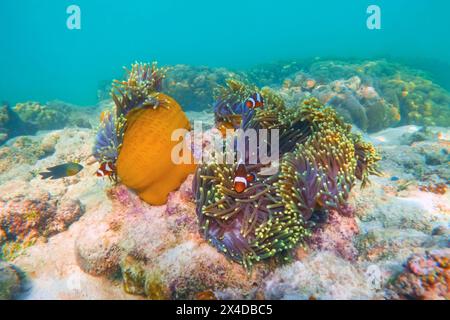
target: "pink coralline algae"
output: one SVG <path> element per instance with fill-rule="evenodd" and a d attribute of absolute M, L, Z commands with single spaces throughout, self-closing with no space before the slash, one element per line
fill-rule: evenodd
<path fill-rule="evenodd" d="M 316 230 L 308 241 L 310 248 L 314 250 L 327 251 L 333 252 L 337 255 L 351 261 L 356 260 L 358 252 L 352 243 L 352 239 L 359 233 L 359 228 L 355 219 L 353 216 L 344 216 L 333 210 L 331 210 L 328 216 L 327 224 L 325 224 Z"/>
<path fill-rule="evenodd" d="M 417 254 L 413 255 L 407 260 L 405 268 L 402 273 L 399 274 L 391 285 L 391 289 L 397 294 L 399 299 L 421 299 L 425 300 L 432 299 L 450 299 L 450 267 L 449 263 L 450 257 L 450 249 L 442 249 L 433 251 L 423 254 Z"/>
<path fill-rule="evenodd" d="M 45 238 L 65 230 L 70 224 L 78 219 L 83 213 L 83 209 L 79 200 L 67 199 L 66 198 L 58 199 L 53 197 L 47 192 L 39 190 L 25 190 L 22 192 L 19 191 L 6 193 L 1 192 L 0 201 L 0 234 L 2 234 L 0 245 L 15 243 L 29 244 L 41 237 Z"/>

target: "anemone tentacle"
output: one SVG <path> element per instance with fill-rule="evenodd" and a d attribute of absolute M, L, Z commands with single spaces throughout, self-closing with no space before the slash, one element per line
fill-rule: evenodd
<path fill-rule="evenodd" d="M 214 159 L 198 167 L 193 184 L 196 200 L 197 214 L 202 234 L 214 246 L 233 260 L 248 268 L 258 261 L 275 257 L 291 250 L 296 246 L 305 244 L 305 239 L 309 236 L 317 214 L 333 209 L 345 215 L 347 208 L 347 201 L 350 192 L 357 180 L 361 180 L 363 185 L 367 184 L 369 174 L 379 174 L 377 163 L 380 158 L 373 146 L 351 132 L 351 126 L 343 121 L 331 107 L 324 106 L 315 98 L 305 100 L 296 108 L 287 108 L 278 96 L 267 90 L 261 92 L 266 102 L 264 108 L 254 110 L 250 115 L 243 112 L 244 120 L 241 124 L 242 129 L 279 129 L 280 161 L 279 171 L 270 176 L 261 176 L 262 163 L 246 168 L 257 177 L 241 194 L 233 191 L 233 180 L 237 164 L 222 164 Z M 227 88 L 221 88 L 222 98 L 221 102 L 226 101 L 238 103 L 250 91 L 242 83 L 230 81 Z M 219 113 L 226 109 L 222 104 L 215 109 Z M 222 115 L 216 113 L 216 119 Z"/>

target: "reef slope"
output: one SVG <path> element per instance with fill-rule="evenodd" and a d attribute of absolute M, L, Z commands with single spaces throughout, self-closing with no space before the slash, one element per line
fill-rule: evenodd
<path fill-rule="evenodd" d="M 376 133 L 365 137 L 377 145 L 384 159 L 381 163 L 384 173 L 383 177 L 373 177 L 369 186 L 362 190 L 357 186 L 352 190 L 349 201 L 354 210 L 351 216 L 332 219 L 329 226 L 315 231 L 306 249 L 299 248 L 290 262 L 278 267 L 270 265 L 255 265 L 250 276 L 242 266 L 228 260 L 199 236 L 191 187 L 192 175 L 178 191 L 172 192 L 166 205 L 154 207 L 143 202 L 133 193 L 122 187 L 115 187 L 93 176 L 97 165 L 89 164 L 93 132 L 83 129 L 68 129 L 43 133 L 28 138 L 32 141 L 14 153 L 5 146 L 0 149 L 4 163 L 12 162 L 12 157 L 21 156 L 27 160 L 45 141 L 55 139 L 51 153 L 39 156 L 40 160 L 10 163 L 0 174 L 0 184 L 11 192 L 20 193 L 24 201 L 30 198 L 37 202 L 46 202 L 47 198 L 40 198 L 22 187 L 27 184 L 46 193 L 50 198 L 59 201 L 69 198 L 79 200 L 82 212 L 64 227 L 51 234 L 37 234 L 33 242 L 19 248 L 6 260 L 25 275 L 19 297 L 27 299 L 84 299 L 199 298 L 212 295 L 220 299 L 246 298 L 251 299 L 373 299 L 396 298 L 443 298 L 441 288 L 425 283 L 416 274 L 414 260 L 405 265 L 411 254 L 424 255 L 427 250 L 448 258 L 450 211 L 450 195 L 448 191 L 435 188 L 448 174 L 444 149 L 448 151 L 448 144 L 436 137 L 449 137 L 450 131 L 442 128 L 430 128 L 431 132 L 416 141 L 420 128 L 407 126 Z M 32 173 L 57 162 L 72 160 L 72 149 L 79 150 L 79 159 L 87 168 L 78 176 L 54 182 L 40 180 Z M 430 166 L 430 150 L 436 150 L 434 165 Z M 1 238 L 2 250 L 8 242 Z M 430 280 L 440 284 L 440 277 Z M 419 287 L 424 290 L 405 289 Z"/>

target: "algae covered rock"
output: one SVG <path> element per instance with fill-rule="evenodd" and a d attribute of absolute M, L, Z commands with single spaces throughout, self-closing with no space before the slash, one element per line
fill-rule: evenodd
<path fill-rule="evenodd" d="M 404 270 L 399 274 L 395 278 L 390 285 L 390 289 L 396 293 L 396 298 L 405 299 L 421 299 L 444 300 L 450 299 L 450 249 L 443 249 L 439 250 L 435 250 L 422 254 L 417 254 L 410 256 L 406 262 Z"/>
<path fill-rule="evenodd" d="M 9 129 L 8 127 L 10 119 L 8 108 L 9 107 L 5 104 L 1 105 L 0 106 L 0 145 L 9 138 Z"/>
<path fill-rule="evenodd" d="M 1 185 L 1 189 L 0 204 L 4 210 L 0 211 L 0 226 L 6 236 L 3 242 L 1 256 L 6 259 L 13 259 L 25 248 L 35 243 L 38 239 L 45 238 L 60 232 L 66 230 L 69 225 L 75 221 L 82 215 L 84 211 L 80 201 L 68 198 L 64 198 L 60 199 L 53 197 L 50 193 L 43 190 L 31 188 L 25 184 L 21 184 L 21 189 L 16 188 L 19 182 L 13 180 L 12 182 Z"/>
<path fill-rule="evenodd" d="M 212 98 L 214 90 L 217 86 L 225 84 L 225 80 L 231 77 L 241 77 L 237 74 L 224 68 L 212 68 L 200 66 L 177 65 L 169 68 L 165 81 L 166 93 L 171 96 L 176 100 L 187 110 L 191 110 L 200 111 L 212 108 Z"/>
<path fill-rule="evenodd" d="M 43 105 L 37 102 L 27 102 L 23 103 L 20 103 L 13 107 L 13 111 L 17 114 L 21 121 L 32 126 L 38 130 L 49 130 L 61 128 L 63 127 L 67 120 L 67 110 L 64 108 L 53 108 L 46 105 Z"/>
<path fill-rule="evenodd" d="M 15 295 L 19 293 L 21 285 L 20 277 L 16 270 L 9 264 L 0 260 L 0 300 L 4 300 L 13 299 Z"/>
<path fill-rule="evenodd" d="M 318 98 L 322 103 L 332 104 L 346 120 L 356 124 L 359 128 L 372 132 L 398 125 L 414 124 L 432 126 L 446 126 L 450 121 L 450 93 L 436 82 L 431 75 L 426 72 L 395 62 L 384 60 L 361 60 L 353 59 L 343 60 L 317 59 L 270 64 L 259 66 L 248 73 L 250 78 L 255 81 L 261 80 L 264 85 L 269 85 L 279 88 L 280 92 L 286 95 L 287 101 L 310 94 Z M 301 81 L 302 77 L 312 84 L 310 88 Z"/>
<path fill-rule="evenodd" d="M 380 296 L 370 287 L 365 277 L 364 272 L 356 267 L 351 263 L 326 251 L 313 254 L 301 261 L 297 261 L 276 270 L 267 281 L 264 291 L 267 299 L 285 299 L 294 300 L 321 299 L 325 300 L 334 299 L 374 299 Z"/>
<path fill-rule="evenodd" d="M 120 247 L 119 249 L 120 232 L 114 228 L 114 223 L 100 223 L 86 232 L 80 234 L 75 241 L 75 248 L 78 264 L 83 271 L 89 274 L 96 276 L 102 275 L 111 276 L 119 270 L 119 263 L 122 257 Z"/>

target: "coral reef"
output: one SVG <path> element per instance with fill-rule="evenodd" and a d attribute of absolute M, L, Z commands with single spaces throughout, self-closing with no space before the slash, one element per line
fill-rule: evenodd
<path fill-rule="evenodd" d="M 27 102 L 25 103 L 20 103 L 13 107 L 13 111 L 17 114 L 21 121 L 37 129 L 42 130 L 47 130 L 58 129 L 62 128 L 67 121 L 67 110 L 57 110 L 56 108 L 52 108 L 46 105 L 43 105 L 37 102 Z"/>
<path fill-rule="evenodd" d="M 0 148 L 0 255 L 0 272 L 0 299 L 348 299 L 449 299 L 448 251 L 450 235 L 450 205 L 449 128 L 430 126 L 446 119 L 447 92 L 429 80 L 429 75 L 384 61 L 326 61 L 314 59 L 259 67 L 242 74 L 227 75 L 226 70 L 178 66 L 163 82 L 163 71 L 152 65 L 134 64 L 125 81 L 115 81 L 113 99 L 103 101 L 95 108 L 82 109 L 62 102 L 47 103 L 34 111 L 44 114 L 49 110 L 67 112 L 66 120 L 58 125 L 71 128 L 41 132 L 49 123 L 44 116 L 41 123 L 23 122 L 15 111 L 5 106 L 0 108 L 0 135 L 9 137 Z M 97 178 L 98 162 L 117 165 L 125 146 L 126 136 L 136 123 L 138 133 L 127 146 L 145 139 L 140 135 L 151 136 L 143 150 L 159 147 L 159 127 L 151 134 L 141 128 L 151 128 L 158 111 L 164 124 L 171 108 L 177 114 L 170 119 L 207 120 L 207 131 L 202 133 L 204 146 L 211 143 L 223 124 L 228 128 L 280 129 L 280 162 L 276 174 L 264 175 L 265 164 L 248 164 L 247 169 L 257 177 L 242 194 L 232 189 L 237 164 L 202 163 L 194 175 L 180 174 L 178 185 L 161 197 L 162 206 L 149 205 L 127 186 L 119 183 L 120 177 L 115 170 L 112 181 Z M 85 166 L 78 175 L 55 181 L 41 180 L 37 174 L 49 167 L 74 160 Z M 208 98 L 216 84 L 223 85 L 215 93 L 215 115 L 209 111 L 181 113 L 171 96 L 197 110 L 209 104 Z M 241 103 L 256 91 L 264 97 L 264 107 L 251 112 Z M 159 173 L 159 157 L 133 176 Z M 373 134 L 357 133 L 344 120 L 370 132 L 386 126 L 397 126 Z M 102 119 L 97 134 L 87 129 L 97 113 Z M 421 99 L 431 100 L 433 115 L 426 115 L 428 107 Z M 417 104 L 419 116 L 408 115 Z M 407 123 L 427 124 L 423 127 L 399 125 Z M 257 87 L 247 79 L 258 78 Z M 27 279 L 27 290 L 20 285 Z"/>
<path fill-rule="evenodd" d="M 79 128 L 43 133 L 35 137 L 27 137 L 32 143 L 17 149 L 16 154 L 26 158 L 33 145 L 50 145 L 54 151 L 44 158 L 11 166 L 7 172 L 0 173 L 0 184 L 10 181 L 8 192 L 17 193 L 24 188 L 25 197 L 35 194 L 28 189 L 43 190 L 51 195 L 50 200 L 79 199 L 84 209 L 84 214 L 67 229 L 45 239 L 41 237 L 31 246 L 17 248 L 12 263 L 25 273 L 30 282 L 30 288 L 22 294 L 25 299 L 92 299 L 195 298 L 213 294 L 217 299 L 379 299 L 396 297 L 396 292 L 389 287 L 390 282 L 404 269 L 402 265 L 414 253 L 421 254 L 448 247 L 450 214 L 449 191 L 443 195 L 420 191 L 418 183 L 412 183 L 405 189 L 397 191 L 404 181 L 416 179 L 404 166 L 389 159 L 396 152 L 412 158 L 421 150 L 413 144 L 399 144 L 418 131 L 409 126 L 394 129 L 364 137 L 378 145 L 385 157 L 379 162 L 385 175 L 371 177 L 371 183 L 363 189 L 352 188 L 344 213 L 329 209 L 327 222 L 313 221 L 317 226 L 309 229 L 312 236 L 306 239 L 306 247 L 298 246 L 285 264 L 259 263 L 254 265 L 250 276 L 241 266 L 231 261 L 209 244 L 198 232 L 196 206 L 193 202 L 192 176 L 187 179 L 178 190 L 170 193 L 166 206 L 154 207 L 144 203 L 124 186 L 115 186 L 94 176 L 98 164 L 89 162 L 94 136 L 93 132 Z M 79 176 L 51 182 L 41 180 L 30 173 L 63 161 L 73 161 L 73 149 L 78 150 L 77 155 L 85 166 Z M 439 131 L 446 137 L 450 132 L 442 128 L 429 128 L 430 132 L 421 143 L 426 143 L 430 149 L 440 148 L 442 141 L 435 137 Z M 427 184 L 436 179 L 431 175 L 422 182 Z M 0 239 L 6 239 L 4 233 L 0 233 Z M 423 164 L 425 160 L 423 155 L 419 155 Z M 204 113 L 192 115 L 205 117 Z M 394 176 L 400 180 L 390 180 Z M 11 155 L 7 158 L 13 163 Z"/>
<path fill-rule="evenodd" d="M 440 249 L 431 251 L 424 254 L 418 254 L 410 256 L 406 263 L 405 268 L 392 282 L 389 287 L 396 293 L 398 298 L 405 299 L 413 299 L 446 300 L 450 299 L 450 249 Z"/>
<path fill-rule="evenodd" d="M 406 124 L 413 124 L 433 126 L 447 125 L 450 120 L 450 112 L 448 107 L 450 104 L 450 94 L 430 80 L 407 69 L 398 71 L 394 76 L 380 79 L 380 90 L 387 101 L 399 106 L 402 119 L 401 123 Z"/>
<path fill-rule="evenodd" d="M 9 108 L 7 104 L 2 104 L 4 105 L 0 105 L 0 144 L 1 144 L 9 138 L 9 132 L 8 123 L 10 120 L 9 112 Z"/>
<path fill-rule="evenodd" d="M 408 126 L 406 130 L 387 129 L 375 135 L 373 142 L 384 147 L 382 150 L 382 155 L 388 167 L 395 167 L 399 173 L 394 175 L 400 178 L 401 182 L 421 185 L 425 189 L 429 188 L 430 190 L 445 191 L 445 184 L 448 184 L 450 180 L 450 172 L 448 164 L 450 160 L 450 147 L 448 138 L 444 139 L 439 138 L 445 133 L 449 131 L 446 128 L 438 127 L 424 129 L 416 126 Z M 403 132 L 402 136 L 397 136 L 397 132 Z M 433 186 L 441 186 L 437 189 Z"/>
<path fill-rule="evenodd" d="M 240 266 L 228 261 L 198 235 L 194 206 L 190 199 L 192 194 L 191 185 L 193 179 L 188 179 L 177 192 L 171 193 L 166 206 L 150 207 L 144 203 L 124 186 L 117 186 L 110 190 L 110 198 L 112 205 L 111 215 L 94 228 L 90 228 L 86 236 L 86 230 L 79 234 L 75 245 L 78 263 L 82 269 L 90 274 L 110 276 L 120 269 L 124 291 L 136 295 L 143 295 L 151 299 L 194 299 L 197 293 L 207 290 L 217 291 L 229 287 L 239 288 L 244 292 L 251 293 L 253 281 L 260 277 L 260 273 L 256 271 L 250 279 L 245 271 Z"/>
<path fill-rule="evenodd" d="M 22 253 L 24 249 L 40 241 L 47 241 L 50 237 L 66 230 L 72 224 L 80 218 L 85 211 L 85 207 L 76 192 L 76 188 L 86 187 L 90 184 L 85 181 L 78 187 L 74 187 L 81 177 L 86 177 L 87 173 L 83 173 L 76 177 L 67 178 L 52 182 L 44 182 L 38 175 L 43 169 L 59 163 L 64 159 L 70 161 L 82 161 L 87 158 L 90 153 L 89 147 L 85 145 L 89 132 L 70 129 L 63 131 L 53 131 L 42 136 L 25 136 L 14 138 L 0 148 L 1 159 L 0 182 L 0 238 L 1 256 L 5 259 L 13 259 Z M 73 144 L 77 145 L 78 155 L 73 154 Z"/>
<path fill-rule="evenodd" d="M 51 101 L 44 105 L 37 102 L 32 102 L 18 103 L 12 109 L 5 103 L 0 106 L 0 144 L 9 139 L 19 136 L 35 134 L 38 130 L 52 130 L 63 129 L 66 127 L 91 128 L 92 114 L 98 113 L 97 107 L 80 107 L 56 100 Z"/>
<path fill-rule="evenodd" d="M 248 72 L 249 78 L 253 80 L 259 78 L 256 83 L 260 85 L 269 85 L 277 87 L 289 105 L 295 105 L 298 101 L 314 95 L 323 103 L 328 103 L 334 106 L 345 119 L 355 124 L 361 129 L 373 132 L 395 125 L 415 124 L 433 126 L 443 126 L 450 122 L 450 94 L 443 88 L 434 82 L 430 76 L 424 72 L 396 63 L 383 60 L 368 61 L 356 60 L 330 60 L 315 59 L 311 60 L 296 61 L 260 66 Z"/>
<path fill-rule="evenodd" d="M 329 252 L 324 251 L 313 254 L 301 261 L 297 261 L 287 266 L 277 269 L 266 281 L 264 290 L 266 299 L 279 299 L 296 300 L 321 299 L 325 300 L 330 299 L 375 299 L 381 296 L 373 291 L 366 279 L 364 273 L 349 262 Z"/>
<path fill-rule="evenodd" d="M 226 79 L 233 78 L 238 79 L 244 77 L 241 75 L 223 68 L 212 68 L 201 66 L 176 65 L 167 70 L 167 76 L 164 81 L 167 94 L 172 97 L 182 105 L 185 110 L 190 110 L 199 111 L 206 110 L 211 108 L 212 97 L 216 87 L 225 84 Z"/>
<path fill-rule="evenodd" d="M 349 131 L 351 127 L 343 122 L 331 108 L 322 106 L 317 99 L 306 100 L 296 109 L 287 109 L 279 98 L 274 94 L 264 108 L 252 111 L 249 119 L 242 122 L 244 128 L 268 129 L 275 128 L 280 130 L 280 151 L 281 163 L 279 172 L 270 176 L 259 175 L 261 163 L 248 167 L 249 172 L 254 172 L 257 178 L 248 189 L 241 193 L 235 192 L 232 185 L 236 165 L 221 164 L 216 159 L 199 167 L 194 179 L 194 190 L 196 197 L 197 213 L 202 233 L 208 241 L 227 256 L 249 268 L 256 262 L 283 254 L 304 241 L 310 234 L 309 226 L 321 218 L 324 212 L 333 209 L 342 213 L 346 211 L 346 200 L 355 180 L 359 179 L 366 183 L 369 174 L 377 174 L 376 163 L 379 158 L 374 148 Z M 227 105 L 233 105 L 253 90 L 234 82 L 229 82 L 230 99 Z"/>
<path fill-rule="evenodd" d="M 21 189 L 14 189 L 15 181 L 12 185 L 11 183 L 2 184 L 0 195 L 0 229 L 4 236 L 0 244 L 2 247 L 2 257 L 6 259 L 12 259 L 25 247 L 31 245 L 40 238 L 46 238 L 52 235 L 63 231 L 83 214 L 83 209 L 79 200 L 67 199 L 63 199 L 59 200 L 52 198 L 50 194 L 41 190 L 36 190 L 33 188 L 29 188 L 27 184 L 22 185 Z"/>
<path fill-rule="evenodd" d="M 0 174 L 5 174 L 13 178 L 16 173 L 12 168 L 25 164 L 33 164 L 40 159 L 44 158 L 55 152 L 54 147 L 57 141 L 56 137 L 53 136 L 43 140 L 28 136 L 22 136 L 9 140 L 7 144 L 0 148 Z M 10 160 L 14 159 L 14 161 Z"/>
<path fill-rule="evenodd" d="M 351 212 L 346 216 L 345 216 L 333 210 L 329 211 L 327 223 L 319 227 L 311 236 L 307 241 L 309 249 L 313 251 L 323 251 L 334 252 L 336 256 L 341 257 L 349 261 L 355 261 L 358 256 L 358 252 L 353 243 L 353 239 L 359 234 L 360 230 L 355 218 Z"/>

